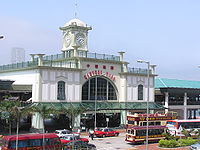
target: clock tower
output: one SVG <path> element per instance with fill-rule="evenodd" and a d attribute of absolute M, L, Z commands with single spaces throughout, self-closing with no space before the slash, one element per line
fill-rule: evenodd
<path fill-rule="evenodd" d="M 91 27 L 87 26 L 88 25 L 78 19 L 73 19 L 64 25 L 64 27 L 60 27 L 60 31 L 61 29 L 63 32 L 63 42 L 62 51 L 67 51 L 75 49 L 72 47 L 78 47 L 78 50 L 81 51 L 88 51 L 88 31 L 92 29 Z"/>

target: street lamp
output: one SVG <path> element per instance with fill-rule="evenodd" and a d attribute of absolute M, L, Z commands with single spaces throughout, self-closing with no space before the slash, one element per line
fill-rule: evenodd
<path fill-rule="evenodd" d="M 147 109 L 146 107 L 147 114 L 147 118 L 146 116 L 147 123 L 146 132 L 146 150 L 148 150 L 148 137 L 149 133 L 148 135 L 149 121 L 149 91 L 150 81 L 149 77 L 150 73 L 150 62 L 148 61 L 141 60 L 137 60 L 138 63 L 146 63 L 148 65 L 147 74 L 147 104 L 146 102 L 147 106 L 146 105 Z"/>
<path fill-rule="evenodd" d="M 5 37 L 2 35 L 0 35 L 0 39 L 3 39 Z"/>
<path fill-rule="evenodd" d="M 97 121 L 97 116 L 96 112 L 97 106 L 97 76 L 95 79 L 95 116 L 94 127 L 94 131 L 96 129 Z"/>

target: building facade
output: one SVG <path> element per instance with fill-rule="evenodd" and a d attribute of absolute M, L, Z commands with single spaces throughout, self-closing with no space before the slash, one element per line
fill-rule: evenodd
<path fill-rule="evenodd" d="M 62 110 L 61 106 L 70 107 L 72 103 L 76 107 L 81 105 L 87 108 L 88 111 L 82 115 L 77 116 L 74 125 L 77 127 L 81 126 L 85 121 L 80 121 L 86 116 L 93 116 L 88 120 L 90 120 L 87 126 L 91 126 L 91 123 L 94 124 L 94 115 L 96 115 L 97 126 L 105 126 L 102 122 L 106 122 L 106 117 L 110 117 L 110 123 L 113 126 L 118 126 L 126 124 L 126 117 L 127 113 L 146 112 L 146 107 L 148 88 L 149 88 L 149 107 L 151 111 L 163 109 L 163 107 L 154 102 L 154 83 L 155 73 L 154 68 L 150 68 L 150 70 L 138 68 L 129 68 L 128 63 L 124 59 L 124 52 L 119 52 L 118 56 L 103 54 L 92 53 L 88 51 L 88 31 L 93 29 L 78 19 L 72 19 L 63 26 L 65 27 L 59 27 L 63 34 L 63 40 L 62 53 L 55 55 L 35 54 L 31 54 L 32 60 L 25 62 L 0 66 L 0 79 L 14 80 L 16 85 L 28 85 L 32 87 L 32 103 L 36 104 L 45 105 L 49 107 L 55 107 Z M 43 123 L 40 115 L 36 113 L 32 118 L 32 128 L 41 129 L 43 125 Z M 148 85 L 148 78 L 147 76 L 149 70 L 149 87 Z M 118 120 L 118 123 L 113 121 Z"/>
<path fill-rule="evenodd" d="M 169 110 L 178 112 L 178 118 L 181 119 L 194 119 L 199 118 L 200 114 L 200 81 L 179 80 L 176 79 L 159 78 L 155 80 L 155 102 L 164 106 Z"/>

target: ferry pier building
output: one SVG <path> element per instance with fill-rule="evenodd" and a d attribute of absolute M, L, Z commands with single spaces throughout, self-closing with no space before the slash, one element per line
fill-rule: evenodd
<path fill-rule="evenodd" d="M 130 113 L 145 113 L 146 111 L 147 93 L 148 87 L 147 69 L 128 67 L 128 63 L 124 59 L 124 52 L 119 52 L 118 56 L 103 54 L 91 53 L 88 49 L 88 31 L 92 29 L 90 26 L 78 19 L 72 19 L 61 28 L 63 40 L 61 53 L 56 55 L 35 54 L 31 54 L 31 60 L 29 61 L 15 64 L 11 64 L 0 66 L 0 80 L 12 80 L 14 85 L 25 85 L 31 87 L 32 91 L 32 101 L 33 105 L 45 105 L 62 111 L 62 107 L 77 107 L 82 106 L 87 107 L 87 112 L 76 117 L 74 124 L 75 127 L 86 126 L 86 128 L 92 127 L 94 124 L 94 114 L 96 111 L 97 117 L 97 127 L 106 127 L 106 118 L 109 118 L 109 126 L 115 127 L 126 125 L 126 115 Z M 154 102 L 154 80 L 156 75 L 154 66 L 149 69 L 150 78 L 149 91 L 149 108 L 152 112 L 158 110 L 164 109 L 164 107 Z M 32 117 L 32 128 L 38 129 L 42 129 L 43 125 L 42 119 L 39 113 L 35 113 Z"/>

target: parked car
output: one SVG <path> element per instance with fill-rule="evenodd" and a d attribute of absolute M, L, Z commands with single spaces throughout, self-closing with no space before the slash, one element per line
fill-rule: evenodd
<path fill-rule="evenodd" d="M 63 130 L 55 130 L 55 133 L 60 137 L 62 137 L 69 134 L 72 134 L 72 131 L 65 129 L 61 129 Z"/>
<path fill-rule="evenodd" d="M 200 143 L 196 143 L 196 144 L 191 145 L 190 150 L 200 150 Z"/>
<path fill-rule="evenodd" d="M 119 134 L 119 132 L 117 131 L 112 130 L 114 129 L 108 128 L 101 128 L 96 130 L 95 129 L 94 133 L 96 137 L 101 137 L 114 136 L 118 136 Z"/>
<path fill-rule="evenodd" d="M 82 141 L 72 141 L 66 144 L 64 144 L 64 150 L 96 150 L 96 146 L 93 144 L 86 143 Z"/>
<path fill-rule="evenodd" d="M 80 135 L 78 134 L 70 134 L 66 135 L 60 138 L 61 143 L 66 144 L 72 141 L 83 141 L 83 142 L 87 143 L 90 141 L 86 138 L 80 138 Z"/>

